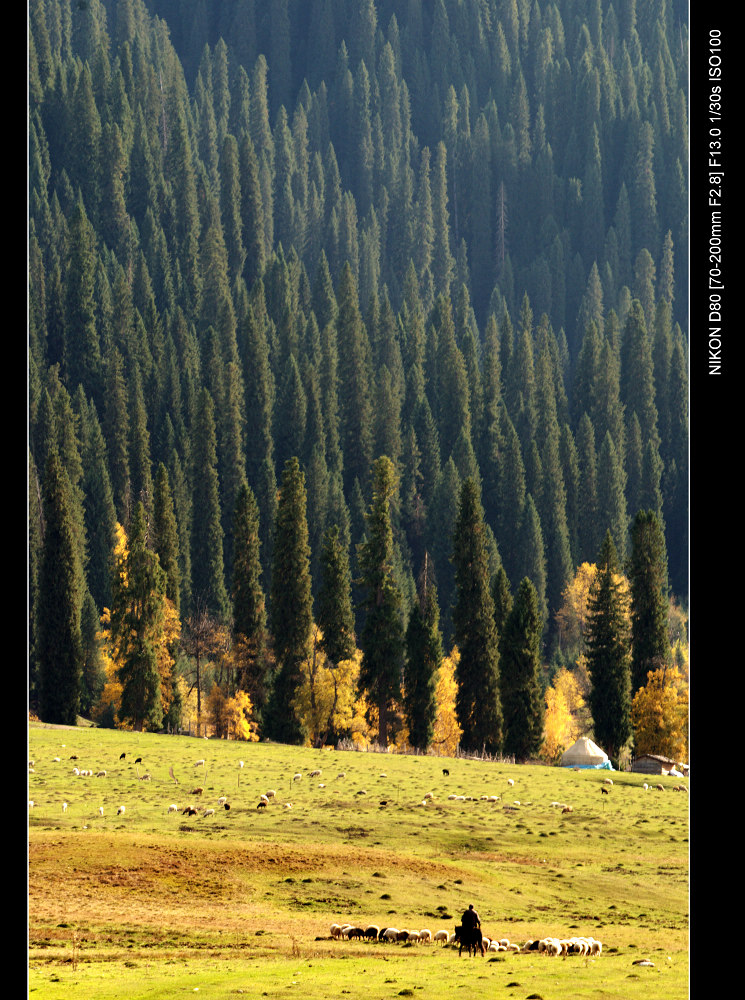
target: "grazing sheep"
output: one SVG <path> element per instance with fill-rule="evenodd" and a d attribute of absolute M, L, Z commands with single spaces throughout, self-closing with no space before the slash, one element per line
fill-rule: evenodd
<path fill-rule="evenodd" d="M 62 805 L 62 810 L 64 814 L 66 812 L 68 807 L 68 803 L 67 802 L 63 802 Z"/>
<path fill-rule="evenodd" d="M 224 803 L 224 807 L 225 811 L 229 811 L 231 807 L 229 803 L 225 802 L 227 803 Z"/>
<path fill-rule="evenodd" d="M 344 772 L 340 772 L 337 776 L 337 778 L 342 779 L 346 777 L 346 773 Z"/>
<path fill-rule="evenodd" d="M 239 760 L 238 765 L 239 763 L 239 768 L 243 768 L 244 766 L 244 762 L 243 760 Z"/>
<path fill-rule="evenodd" d="M 221 796 L 217 801 L 218 805 L 224 806 L 227 801 L 227 799 L 225 796 Z"/>
<path fill-rule="evenodd" d="M 371 939 L 377 939 L 380 932 L 380 927 L 377 925 L 368 925 L 364 931 L 364 937 Z"/>
<path fill-rule="evenodd" d="M 211 816 L 215 814 L 215 810 L 212 808 L 208 808 L 203 812 L 204 817 Z"/>
<path fill-rule="evenodd" d="M 408 936 L 406 940 L 416 943 L 421 940 L 420 932 L 411 930 L 413 931 L 408 931 Z"/>
<path fill-rule="evenodd" d="M 341 925 L 337 923 L 332 923 L 330 927 L 330 933 L 332 938 L 337 939 L 341 936 Z"/>
<path fill-rule="evenodd" d="M 199 760 L 198 760 L 194 763 L 194 767 L 203 766 L 205 766 L 205 759 L 201 759 Z"/>
<path fill-rule="evenodd" d="M 347 939 L 365 938 L 365 931 L 362 927 L 356 926 L 352 926 L 347 930 L 346 935 Z"/>
<path fill-rule="evenodd" d="M 295 774 L 294 774 L 292 779 L 294 783 L 294 781 L 298 781 L 302 779 L 302 775 L 301 773 L 297 773 Z"/>
<path fill-rule="evenodd" d="M 167 811 L 169 814 L 178 811 L 178 806 L 175 804 L 170 804 Z"/>
<path fill-rule="evenodd" d="M 442 773 L 444 776 L 449 776 L 450 773 L 448 769 L 444 769 L 443 768 Z"/>
<path fill-rule="evenodd" d="M 507 781 L 508 786 L 514 786 L 514 779 L 510 778 L 508 778 Z"/>
<path fill-rule="evenodd" d="M 270 789 L 265 792 L 265 797 L 270 798 L 276 797 L 276 791 L 272 789 Z"/>
<path fill-rule="evenodd" d="M 125 759 L 126 755 L 126 752 L 122 752 L 119 757 L 120 762 L 121 760 Z"/>
<path fill-rule="evenodd" d="M 409 938 L 409 931 L 404 929 L 398 931 L 396 937 L 396 941 L 401 941 L 406 942 Z"/>
<path fill-rule="evenodd" d="M 28 802 L 28 806 L 29 808 L 33 808 L 34 806 L 34 802 L 33 800 L 29 800 Z"/>
<path fill-rule="evenodd" d="M 76 767 L 75 766 L 72 770 L 72 773 L 77 776 L 79 776 L 81 772 L 79 771 L 81 770 Z"/>
<path fill-rule="evenodd" d="M 260 802 L 264 804 L 264 805 L 268 805 L 269 803 L 269 799 L 266 794 L 261 794 L 260 797 Z"/>
<path fill-rule="evenodd" d="M 257 805 L 257 810 L 262 810 L 266 809 L 267 803 L 266 801 L 260 801 Z"/>
<path fill-rule="evenodd" d="M 664 786 L 661 784 L 656 784 L 655 786 L 655 790 L 662 791 L 664 792 Z"/>
<path fill-rule="evenodd" d="M 135 759 L 135 764 L 143 763 L 142 762 L 142 757 L 140 756 Z"/>
<path fill-rule="evenodd" d="M 195 787 L 197 788 L 192 789 L 191 794 L 194 795 L 202 795 L 204 791 L 204 788 L 200 786 Z"/>
<path fill-rule="evenodd" d="M 292 803 L 285 803 L 283 808 L 287 810 L 292 809 Z"/>
<path fill-rule="evenodd" d="M 106 777 L 108 773 L 104 770 L 100 770 L 102 771 L 97 772 L 97 777 Z"/>
<path fill-rule="evenodd" d="M 607 788 L 603 786 L 601 786 L 601 793 L 606 795 L 610 794 L 610 790 Z"/>
<path fill-rule="evenodd" d="M 320 769 L 316 769 L 309 772 L 309 777 L 312 778 L 321 776 L 321 772 L 322 773 Z"/>
<path fill-rule="evenodd" d="M 104 811 L 103 806 L 101 806 L 98 811 L 100 816 L 103 817 L 104 813 Z"/>
<path fill-rule="evenodd" d="M 194 816 L 198 815 L 198 811 L 195 807 L 189 806 L 184 809 L 182 813 L 183 815 Z"/>
<path fill-rule="evenodd" d="M 573 807 L 570 805 L 566 805 L 561 809 L 562 813 L 569 813 L 573 812 Z"/>
<path fill-rule="evenodd" d="M 424 800 L 433 799 L 434 797 L 433 793 L 431 791 L 426 793 L 423 795 Z"/>
<path fill-rule="evenodd" d="M 382 936 L 384 940 L 397 941 L 399 933 L 402 933 L 396 928 L 392 927 L 388 927 L 382 932 Z"/>

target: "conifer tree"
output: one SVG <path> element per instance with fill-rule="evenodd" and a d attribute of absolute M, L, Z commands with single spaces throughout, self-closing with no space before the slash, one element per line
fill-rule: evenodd
<path fill-rule="evenodd" d="M 166 575 L 166 595 L 178 612 L 180 608 L 181 589 L 180 584 L 180 553 L 178 527 L 168 473 L 165 465 L 161 461 L 157 470 L 154 485 L 153 510 L 152 545 L 153 550 L 158 556 L 160 565 Z"/>
<path fill-rule="evenodd" d="M 47 460 L 42 490 L 44 528 L 38 575 L 38 594 L 35 612 L 36 630 L 36 659 L 39 665 L 39 714 L 43 721 L 52 724 L 75 725 L 79 704 L 82 662 L 81 625 L 81 571 L 72 515 L 68 484 L 57 451 L 52 449 Z"/>
<path fill-rule="evenodd" d="M 455 569 L 456 598 L 453 613 L 454 638 L 460 653 L 456 674 L 458 689 L 456 699 L 456 713 L 463 732 L 461 743 L 464 749 L 495 754 L 503 748 L 503 723 L 499 689 L 499 661 L 498 642 L 488 570 L 485 522 L 476 484 L 468 478 L 462 485 L 457 519 L 453 536 L 452 558 Z"/>
<path fill-rule="evenodd" d="M 436 590 L 430 576 L 426 555 L 419 583 L 419 592 L 412 608 L 406 632 L 406 659 L 404 671 L 404 713 L 408 729 L 410 745 L 425 752 L 432 742 L 437 711 L 436 685 L 443 654 L 441 635 L 439 629 L 439 609 Z"/>
<path fill-rule="evenodd" d="M 590 591 L 585 639 L 591 687 L 589 702 L 593 719 L 595 739 L 604 749 L 610 759 L 617 766 L 620 755 L 631 735 L 631 680 L 626 599 L 621 586 L 618 562 L 611 532 L 607 531 L 597 561 L 597 572 Z"/>
<path fill-rule="evenodd" d="M 303 727 L 296 711 L 295 700 L 301 676 L 300 665 L 309 654 L 312 617 L 310 562 L 306 508 L 305 476 L 296 457 L 290 457 L 285 464 L 280 486 L 275 525 L 269 615 L 269 628 L 273 639 L 277 668 L 265 715 L 265 734 L 278 742 L 298 744 L 304 739 Z"/>
<path fill-rule="evenodd" d="M 393 712 L 401 697 L 401 678 L 404 650 L 404 637 L 402 597 L 394 575 L 394 549 L 391 510 L 397 491 L 396 475 L 392 461 L 384 455 L 375 460 L 372 472 L 372 498 L 366 514 L 366 538 L 357 548 L 364 619 L 360 635 L 360 645 L 363 653 L 359 681 L 360 688 L 378 711 L 378 744 L 386 748 L 393 724 Z"/>
<path fill-rule="evenodd" d="M 655 510 L 638 510 L 631 527 L 630 536 L 630 552 L 627 571 L 630 586 L 631 612 L 631 697 L 647 683 L 647 674 L 666 665 L 669 657 L 669 644 L 667 634 L 668 597 L 667 558 L 663 528 Z"/>
<path fill-rule="evenodd" d="M 504 752 L 514 755 L 518 760 L 525 760 L 538 753 L 543 737 L 544 700 L 541 679 L 541 636 L 543 629 L 535 587 L 528 578 L 523 578 L 516 594 L 513 605 L 506 619 L 500 641 L 500 693 L 504 722 Z"/>
<path fill-rule="evenodd" d="M 236 499 L 233 532 L 235 547 L 235 556 L 233 564 L 231 597 L 233 634 L 237 652 L 239 671 L 237 688 L 248 692 L 253 706 L 256 720 L 261 721 L 267 698 L 269 660 L 266 601 L 261 579 L 262 571 L 260 556 L 259 508 L 252 490 L 244 483 Z"/>
<path fill-rule="evenodd" d="M 197 420 L 193 436 L 193 460 L 195 469 L 193 503 L 193 520 L 191 538 L 192 598 L 195 607 L 200 605 L 212 616 L 222 622 L 226 621 L 229 611 L 229 605 L 224 576 L 223 538 L 217 459 L 217 443 L 213 400 L 207 389 L 203 388 L 199 394 Z"/>
<path fill-rule="evenodd" d="M 166 575 L 155 552 L 149 547 L 144 505 L 139 501 L 135 509 L 124 564 L 115 566 L 111 615 L 111 634 L 118 651 L 116 658 L 118 678 L 122 686 L 119 714 L 121 719 L 129 722 L 136 731 L 159 728 L 162 721 L 161 680 L 158 665 L 157 646 L 161 636 L 165 610 Z"/>

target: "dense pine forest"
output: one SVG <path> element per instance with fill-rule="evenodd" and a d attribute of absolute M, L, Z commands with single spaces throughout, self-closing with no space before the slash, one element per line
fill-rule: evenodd
<path fill-rule="evenodd" d="M 495 666 L 524 657 L 540 688 L 575 657 L 562 640 L 560 608 L 580 566 L 599 562 L 611 595 L 615 568 L 634 583 L 644 526 L 654 534 L 665 604 L 687 607 L 688 387 L 687 271 L 688 47 L 687 3 L 668 0 L 30 0 L 28 30 L 28 356 L 30 701 L 45 722 L 97 714 L 101 724 L 179 725 L 180 690 L 250 696 L 251 734 L 296 742 L 307 735 L 292 709 L 304 664 L 321 654 L 336 667 L 360 653 L 359 675 L 383 743 L 405 720 L 414 746 L 429 745 L 436 666 L 458 649 L 456 710 L 465 745 L 529 757 L 541 737 L 510 725 L 510 705 L 523 703 Z M 642 647 L 638 608 L 631 616 L 630 661 Z M 483 661 L 495 665 L 491 682 L 473 676 Z M 626 700 L 646 682 L 641 666 Z"/>

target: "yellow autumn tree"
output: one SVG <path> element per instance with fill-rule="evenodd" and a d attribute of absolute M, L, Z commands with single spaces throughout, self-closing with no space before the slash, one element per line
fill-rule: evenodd
<path fill-rule="evenodd" d="M 631 717 L 634 734 L 634 751 L 636 755 L 651 753 L 661 755 L 677 761 L 688 760 L 688 739 L 689 703 L 688 688 L 677 666 L 659 668 L 648 673 L 646 686 L 638 690 L 632 701 Z"/>
<path fill-rule="evenodd" d="M 443 657 L 438 673 L 435 696 L 437 707 L 431 750 L 439 755 L 454 756 L 460 741 L 462 729 L 458 723 L 455 707 L 457 684 L 455 677 L 456 667 L 461 657 L 456 646 L 450 655 Z"/>
<path fill-rule="evenodd" d="M 562 602 L 555 614 L 560 648 L 566 655 L 579 659 L 584 653 L 584 639 L 588 616 L 588 602 L 590 590 L 597 572 L 597 565 L 584 562 L 577 569 L 573 578 L 566 586 L 562 594 Z M 620 587 L 622 595 L 628 596 L 629 586 L 625 576 L 619 575 L 614 580 Z"/>
<path fill-rule="evenodd" d="M 215 682 L 206 698 L 205 705 L 208 722 L 215 736 L 222 738 L 246 741 L 255 741 L 259 740 L 256 723 L 252 719 L 253 707 L 250 697 L 246 692 L 239 690 L 232 697 L 228 697 L 219 684 Z"/>
<path fill-rule="evenodd" d="M 301 680 L 295 700 L 295 710 L 308 736 L 309 745 L 322 746 L 335 734 L 350 732 L 358 711 L 357 696 L 361 656 L 359 651 L 351 658 L 334 665 L 322 650 L 322 632 L 315 622 L 312 627 L 310 652 L 301 665 Z M 360 729 L 358 719 L 354 726 L 359 733 Z"/>
<path fill-rule="evenodd" d="M 556 675 L 552 685 L 547 689 L 545 697 L 546 709 L 544 724 L 544 741 L 539 755 L 550 764 L 558 761 L 562 753 L 576 741 L 582 733 L 584 728 L 580 716 L 586 704 L 583 696 L 578 678 L 573 671 L 561 668 Z"/>

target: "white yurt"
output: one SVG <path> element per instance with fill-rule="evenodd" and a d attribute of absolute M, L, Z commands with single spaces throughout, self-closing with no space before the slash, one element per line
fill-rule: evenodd
<path fill-rule="evenodd" d="M 581 737 L 568 749 L 564 753 L 561 758 L 561 766 L 568 767 L 597 768 L 612 768 L 606 753 L 592 741 L 585 737 Z"/>

